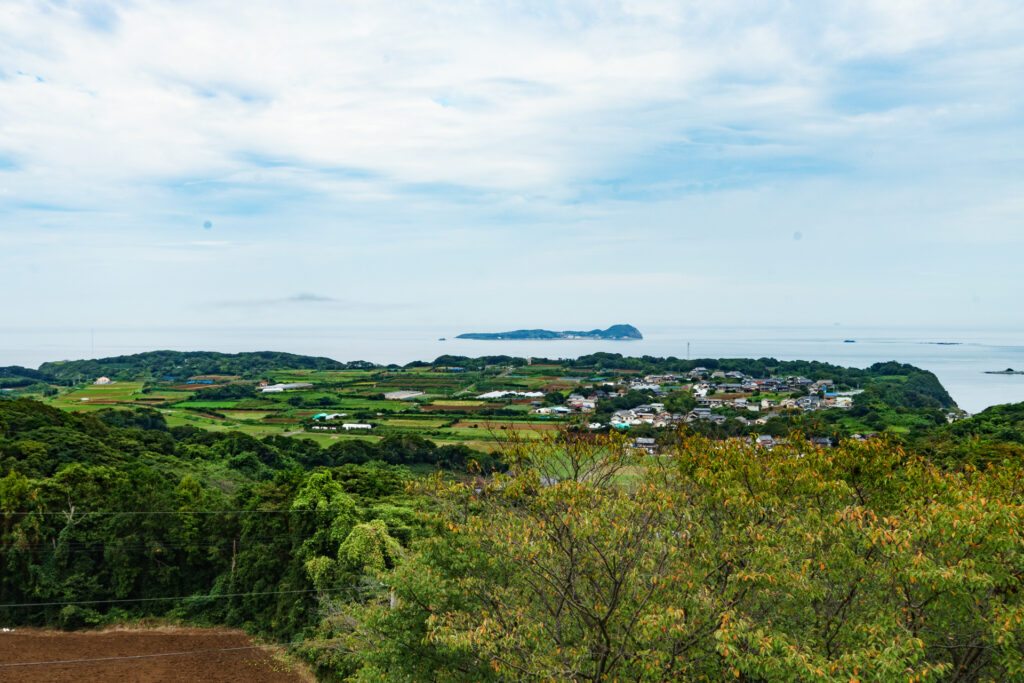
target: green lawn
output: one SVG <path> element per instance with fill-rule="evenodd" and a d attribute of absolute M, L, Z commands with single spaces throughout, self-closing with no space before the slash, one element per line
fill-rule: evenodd
<path fill-rule="evenodd" d="M 188 401 L 183 401 L 175 404 L 175 407 L 184 408 L 227 409 L 235 408 L 238 402 L 230 400 L 224 401 L 196 401 L 190 400 Z"/>

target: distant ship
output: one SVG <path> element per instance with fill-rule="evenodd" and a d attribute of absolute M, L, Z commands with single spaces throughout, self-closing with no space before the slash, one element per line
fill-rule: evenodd
<path fill-rule="evenodd" d="M 855 343 L 855 340 L 851 339 L 846 339 L 845 338 L 844 343 Z"/>
<path fill-rule="evenodd" d="M 440 341 L 446 341 L 446 339 L 445 337 L 441 337 L 437 340 Z"/>

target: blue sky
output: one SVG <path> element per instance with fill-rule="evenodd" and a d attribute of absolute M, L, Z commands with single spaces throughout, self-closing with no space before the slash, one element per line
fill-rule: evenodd
<path fill-rule="evenodd" d="M 625 321 L 641 326 L 692 322 L 730 324 L 1019 327 L 1024 278 L 1024 6 L 1017 2 L 795 2 L 779 3 L 622 1 L 597 3 L 325 2 L 275 3 L 9 0 L 0 7 L 0 245 L 5 327 L 148 326 L 177 319 L 195 325 L 284 324 L 378 325 L 425 322 L 453 328 L 594 327 Z"/>

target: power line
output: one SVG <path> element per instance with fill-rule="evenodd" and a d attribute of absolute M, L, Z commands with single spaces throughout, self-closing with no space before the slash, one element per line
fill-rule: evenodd
<path fill-rule="evenodd" d="M 203 548 L 218 547 L 237 543 L 239 549 L 251 549 L 255 547 L 273 547 L 303 541 L 308 539 L 299 539 L 288 536 L 248 538 L 242 536 L 226 538 L 215 542 L 165 541 L 157 539 L 145 544 L 137 544 L 123 545 L 108 541 L 63 541 L 58 544 L 59 548 L 76 551 L 103 550 L 109 549 L 113 551 L 136 550 L 148 550 L 160 548 L 186 550 L 193 548 Z M 7 548 L 0 550 L 0 555 L 11 550 L 21 550 L 53 547 L 56 539 L 48 541 L 21 544 L 16 542 L 11 544 Z"/>
<path fill-rule="evenodd" d="M 380 590 L 378 586 L 354 585 L 323 590 L 315 589 L 237 593 L 210 595 L 199 595 L 120 599 L 91 600 L 14 603 L 0 604 L 0 609 L 42 607 L 73 605 L 110 604 L 156 601 L 174 601 L 214 599 L 274 595 L 321 593 L 331 593 L 352 590 Z"/>
<path fill-rule="evenodd" d="M 198 515 L 221 514 L 282 514 L 305 513 L 328 513 L 332 510 L 310 509 L 290 509 L 288 510 L 210 510 L 194 511 L 190 510 L 168 511 L 30 511 L 22 511 L 0 512 L 0 515 L 15 516 L 27 516 L 31 515 L 52 516 L 105 515 Z"/>

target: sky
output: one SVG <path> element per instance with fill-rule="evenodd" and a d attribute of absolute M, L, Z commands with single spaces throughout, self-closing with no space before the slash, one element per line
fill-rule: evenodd
<path fill-rule="evenodd" d="M 636 325 L 697 324 L 1024 327 L 1024 4 L 1015 1 L 703 2 L 632 0 L 601 2 L 306 2 L 4 0 L 0 5 L 0 243 L 3 328 L 289 325 L 450 325 L 453 333 L 535 327 L 586 329 L 627 322 Z"/>

